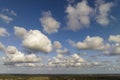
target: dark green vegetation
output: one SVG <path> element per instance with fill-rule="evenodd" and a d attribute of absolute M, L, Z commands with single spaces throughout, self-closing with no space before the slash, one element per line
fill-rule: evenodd
<path fill-rule="evenodd" d="M 120 80 L 120 76 L 118 74 L 116 75 L 15 75 L 11 74 L 13 75 L 0 75 L 0 80 Z"/>

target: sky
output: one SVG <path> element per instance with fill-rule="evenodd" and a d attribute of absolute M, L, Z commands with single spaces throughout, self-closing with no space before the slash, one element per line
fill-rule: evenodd
<path fill-rule="evenodd" d="M 102 73 L 120 73 L 120 58 L 119 60 L 120 54 L 120 22 L 119 24 L 120 18 L 120 10 L 119 0 L 60 0 L 31 0 L 0 0 L 0 65 L 1 69 L 0 73 L 27 73 L 46 74 L 50 73 L 55 74 L 55 73 L 62 74 L 66 73 L 67 74 L 71 74 Z M 29 71 L 32 69 L 34 71 Z"/>

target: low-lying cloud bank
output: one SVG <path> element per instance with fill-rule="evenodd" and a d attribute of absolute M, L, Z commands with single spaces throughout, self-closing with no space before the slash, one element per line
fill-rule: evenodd
<path fill-rule="evenodd" d="M 1 50 L 4 54 L 5 52 L 5 57 L 3 58 L 4 64 L 8 65 L 23 66 L 37 66 L 54 67 L 60 67 L 58 66 L 67 67 L 78 67 L 84 65 L 102 65 L 98 62 L 90 62 L 85 59 L 81 57 L 76 53 L 73 54 L 73 53 L 70 52 L 70 50 L 64 47 L 64 45 L 59 41 L 54 41 L 52 44 L 52 41 L 44 34 L 41 31 L 37 30 L 26 30 L 25 28 L 16 26 L 15 25 L 14 30 L 15 35 L 21 38 L 21 43 L 24 48 L 30 50 L 45 53 L 50 53 L 55 52 L 59 55 L 52 57 L 54 58 L 47 59 L 48 62 L 45 64 L 44 65 L 41 61 L 43 60 L 44 62 L 43 58 L 39 57 L 35 53 L 27 54 L 18 50 L 15 46 L 4 46 L 4 44 L 0 43 L 0 52 Z M 94 36 L 92 37 L 88 36 L 82 41 L 75 42 L 75 41 L 70 40 L 68 41 L 71 46 L 72 47 L 78 50 L 81 50 L 100 51 L 102 55 L 102 53 L 109 55 L 120 55 L 120 37 L 119 33 L 118 35 L 110 35 L 108 39 L 108 42 L 105 42 L 105 41 L 102 37 L 98 36 Z M 5 36 L 0 36 L 1 37 L 9 36 L 5 34 L 8 33 L 6 29 L 1 29 L 1 31 L 0 35 L 4 35 Z M 64 55 L 68 53 L 69 55 Z"/>

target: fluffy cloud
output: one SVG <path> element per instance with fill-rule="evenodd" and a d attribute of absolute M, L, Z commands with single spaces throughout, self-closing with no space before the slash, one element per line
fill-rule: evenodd
<path fill-rule="evenodd" d="M 115 49 L 114 47 L 111 53 L 114 54 L 120 54 L 120 46 L 116 46 Z"/>
<path fill-rule="evenodd" d="M 0 19 L 1 19 L 6 23 L 8 24 L 9 23 L 14 20 L 13 19 L 13 18 L 8 16 L 4 14 L 0 14 Z"/>
<path fill-rule="evenodd" d="M 54 50 L 55 48 L 56 53 L 61 54 L 65 54 L 69 53 L 69 50 L 67 48 L 63 48 L 62 50 L 62 46 L 60 42 L 58 41 L 54 41 L 53 46 Z"/>
<path fill-rule="evenodd" d="M 6 9 L 0 9 L 0 19 L 4 21 L 4 22 L 8 24 L 12 21 L 13 21 L 13 17 L 17 16 L 16 12 L 12 10 Z"/>
<path fill-rule="evenodd" d="M 12 64 L 15 63 L 25 63 L 32 62 L 30 63 L 34 62 L 32 63 L 37 62 L 38 62 L 42 59 L 39 58 L 34 54 L 25 55 L 25 54 L 17 50 L 17 48 L 13 46 L 8 46 L 6 49 L 5 54 L 6 52 L 6 56 L 4 62 L 5 60 L 5 64 L 12 63 Z"/>
<path fill-rule="evenodd" d="M 22 38 L 23 38 L 22 44 L 25 48 L 35 51 L 40 51 L 46 53 L 48 53 L 52 51 L 52 44 L 50 39 L 45 35 L 38 30 L 31 30 L 27 31 L 27 30 L 21 27 L 16 27 L 15 25 L 14 29 L 14 33 L 18 36 Z"/>
<path fill-rule="evenodd" d="M 27 30 L 23 28 L 18 26 L 14 26 L 14 34 L 19 37 L 24 38 L 24 37 L 27 33 Z"/>
<path fill-rule="evenodd" d="M 68 21 L 67 22 L 67 28 L 72 30 L 75 31 L 80 29 L 84 27 L 87 27 L 90 23 L 90 14 L 92 10 L 92 8 L 87 4 L 87 0 L 82 0 L 84 1 L 80 2 L 76 5 L 72 6 L 73 5 L 68 5 L 66 9 L 67 17 Z"/>
<path fill-rule="evenodd" d="M 55 49 L 59 49 L 63 47 L 62 46 L 60 42 L 58 41 L 54 41 L 53 46 Z"/>
<path fill-rule="evenodd" d="M 58 32 L 58 28 L 60 28 L 60 23 L 52 17 L 52 15 L 50 11 L 46 12 L 44 12 L 42 18 L 41 16 L 40 21 L 43 27 L 43 31 L 44 31 L 49 34 L 53 33 Z"/>
<path fill-rule="evenodd" d="M 119 45 L 115 45 L 111 46 L 111 48 L 110 49 L 105 51 L 104 53 L 107 55 L 120 55 L 120 43 Z"/>
<path fill-rule="evenodd" d="M 120 55 L 120 35 L 110 35 L 108 40 L 111 42 L 114 42 L 114 45 L 113 43 L 109 50 L 105 51 L 104 53 L 108 55 Z"/>
<path fill-rule="evenodd" d="M 17 13 L 13 10 L 8 9 L 6 8 L 7 9 L 2 9 L 1 12 L 5 14 L 7 14 L 13 16 L 17 16 Z"/>
<path fill-rule="evenodd" d="M 69 50 L 66 48 L 62 49 L 64 50 L 60 49 L 58 49 L 55 51 L 59 54 L 65 54 L 69 53 Z"/>
<path fill-rule="evenodd" d="M 27 48 L 31 50 L 39 51 L 43 52 L 48 53 L 52 51 L 52 47 L 51 40 L 45 35 L 38 30 L 30 30 L 25 36 L 23 42 L 22 40 L 22 45 Z"/>
<path fill-rule="evenodd" d="M 74 41 L 69 41 L 70 45 L 71 45 L 76 48 L 79 49 L 93 50 L 105 50 L 109 48 L 111 46 L 108 44 L 104 44 L 104 42 L 103 38 L 99 37 L 100 36 L 93 37 L 87 36 L 85 40 L 83 42 L 79 42 L 75 43 Z"/>
<path fill-rule="evenodd" d="M 115 42 L 120 43 L 120 35 L 110 35 L 109 40 L 111 42 Z"/>
<path fill-rule="evenodd" d="M 5 46 L 0 42 L 0 51 L 4 51 L 5 50 Z"/>
<path fill-rule="evenodd" d="M 3 36 L 1 37 L 5 36 L 8 36 L 9 34 L 5 28 L 0 27 L 0 37 Z"/>
<path fill-rule="evenodd" d="M 14 54 L 19 51 L 15 48 L 17 47 L 12 46 L 8 46 L 6 49 L 6 53 L 13 54 Z"/>
<path fill-rule="evenodd" d="M 82 65 L 85 61 L 84 59 L 79 56 L 79 55 L 75 53 L 75 54 L 72 55 L 68 57 L 63 56 L 62 54 L 58 54 L 56 57 L 52 57 L 54 58 L 50 60 L 48 64 L 48 66 L 53 67 L 60 67 L 58 66 L 65 67 L 78 67 Z"/>
<path fill-rule="evenodd" d="M 96 7 L 96 12 L 98 12 L 97 15 L 96 20 L 98 24 L 99 22 L 99 24 L 104 26 L 109 24 L 110 22 L 110 18 L 108 17 L 110 17 L 109 13 L 111 10 L 111 8 L 115 5 L 111 2 L 106 3 L 102 0 L 97 0 L 96 3 L 97 1 L 96 5 L 97 9 Z"/>

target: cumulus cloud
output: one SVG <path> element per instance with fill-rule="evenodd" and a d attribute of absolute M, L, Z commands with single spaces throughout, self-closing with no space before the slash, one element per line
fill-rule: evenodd
<path fill-rule="evenodd" d="M 55 51 L 59 54 L 65 54 L 69 53 L 69 50 L 66 48 L 62 49 L 64 50 L 60 49 L 58 49 Z"/>
<path fill-rule="evenodd" d="M 5 8 L 6 9 L 2 9 L 1 12 L 5 14 L 7 14 L 13 16 L 17 16 L 17 13 L 13 10 L 12 10 Z"/>
<path fill-rule="evenodd" d="M 41 25 L 42 23 L 43 31 L 44 31 L 49 34 L 53 33 L 58 32 L 59 27 L 60 29 L 60 24 L 57 20 L 52 17 L 52 15 L 50 11 L 46 12 L 43 12 L 42 17 L 40 19 Z"/>
<path fill-rule="evenodd" d="M 13 19 L 13 18 L 8 16 L 4 14 L 0 14 L 0 19 L 4 21 L 4 22 L 8 24 L 9 23 L 14 20 Z"/>
<path fill-rule="evenodd" d="M 17 14 L 14 10 L 6 9 L 0 9 L 0 19 L 6 23 L 9 24 L 12 20 L 13 22 L 13 17 L 17 16 Z"/>
<path fill-rule="evenodd" d="M 80 2 L 76 5 L 72 6 L 73 5 L 68 5 L 66 9 L 67 17 L 67 28 L 74 31 L 78 30 L 84 27 L 88 27 L 88 26 L 90 23 L 90 14 L 92 11 L 92 9 L 88 4 L 87 0 L 82 0 L 84 1 Z"/>
<path fill-rule="evenodd" d="M 13 46 L 8 46 L 6 49 L 6 53 L 12 54 L 16 54 L 14 53 L 18 52 L 17 48 Z"/>
<path fill-rule="evenodd" d="M 70 53 L 68 49 L 66 48 L 62 48 L 62 46 L 60 42 L 58 41 L 54 41 L 53 46 L 54 50 L 55 48 L 56 53 L 61 54 L 65 54 Z"/>
<path fill-rule="evenodd" d="M 22 27 L 16 26 L 14 26 L 14 34 L 19 37 L 24 38 L 27 33 L 27 30 Z"/>
<path fill-rule="evenodd" d="M 110 35 L 109 40 L 111 42 L 115 42 L 120 43 L 120 35 Z"/>
<path fill-rule="evenodd" d="M 30 30 L 28 31 L 24 28 L 15 26 L 14 29 L 14 31 L 15 35 L 16 35 L 22 38 L 23 39 L 22 44 L 24 47 L 30 50 L 44 52 L 44 53 L 48 53 L 52 51 L 52 44 L 50 39 L 40 31 L 38 30 Z"/>
<path fill-rule="evenodd" d="M 22 42 L 22 45 L 26 48 L 30 49 L 31 50 L 40 51 L 46 53 L 48 53 L 52 51 L 52 44 L 50 39 L 45 35 L 38 30 L 32 30 L 28 31 L 28 32 L 25 36 Z"/>
<path fill-rule="evenodd" d="M 85 64 L 85 60 L 78 55 L 79 54 L 74 53 L 74 54 L 68 57 L 64 56 L 61 54 L 59 54 L 51 59 L 48 63 L 48 66 L 53 67 L 60 67 L 58 66 L 65 67 L 78 67 L 82 65 L 84 62 Z"/>
<path fill-rule="evenodd" d="M 1 27 L 0 28 L 0 37 L 6 36 L 10 35 L 9 34 L 5 28 Z"/>
<path fill-rule="evenodd" d="M 5 64 L 9 64 L 12 63 L 10 64 L 17 63 L 27 63 L 32 62 L 30 63 L 38 62 L 42 59 L 39 58 L 34 54 L 25 55 L 25 53 L 23 53 L 17 50 L 17 48 L 13 46 L 8 46 L 5 50 L 6 56 L 4 62 L 5 60 Z"/>
<path fill-rule="evenodd" d="M 4 51 L 5 50 L 5 46 L 0 42 L 0 51 Z"/>
<path fill-rule="evenodd" d="M 109 48 L 111 46 L 108 44 L 104 44 L 104 42 L 103 38 L 99 37 L 100 36 L 93 37 L 87 36 L 85 40 L 83 42 L 79 42 L 75 43 L 74 41 L 69 41 L 70 45 L 71 45 L 76 48 L 82 50 L 80 49 L 91 50 L 105 50 Z"/>
<path fill-rule="evenodd" d="M 98 0 L 96 1 L 96 5 L 97 9 L 96 7 L 96 12 L 99 12 L 95 14 L 97 14 L 96 19 L 97 23 L 99 23 L 101 25 L 105 26 L 109 24 L 110 22 L 110 16 L 112 15 L 109 14 L 111 10 L 111 9 L 114 5 L 114 3 L 110 2 L 106 3 L 102 0 Z"/>
<path fill-rule="evenodd" d="M 114 54 L 120 54 L 120 46 L 115 46 L 117 47 L 114 47 L 111 53 Z"/>
<path fill-rule="evenodd" d="M 53 46 L 55 49 L 59 49 L 63 47 L 62 46 L 60 42 L 58 41 L 54 41 Z"/>
<path fill-rule="evenodd" d="M 105 51 L 104 53 L 107 55 L 120 55 L 120 43 L 119 45 L 115 45 L 111 46 L 111 48 L 110 49 Z"/>

